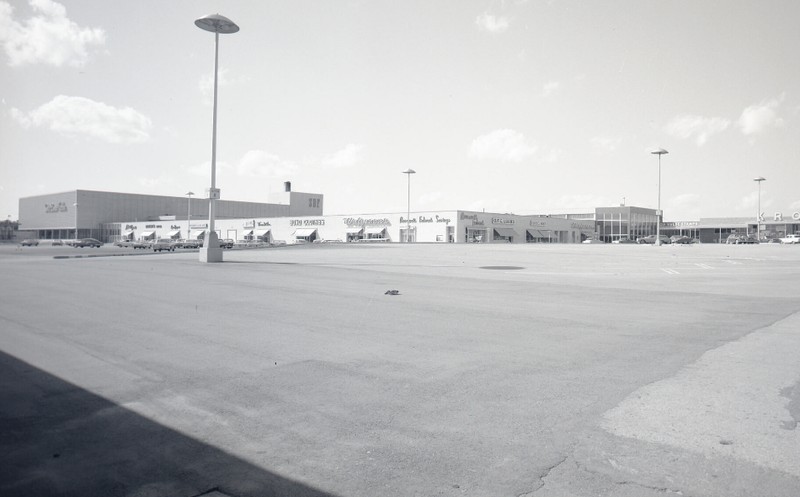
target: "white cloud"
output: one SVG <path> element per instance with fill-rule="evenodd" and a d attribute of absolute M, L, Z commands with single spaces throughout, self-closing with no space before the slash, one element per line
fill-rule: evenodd
<path fill-rule="evenodd" d="M 727 119 L 716 117 L 710 118 L 699 116 L 689 115 L 675 116 L 665 127 L 664 131 L 672 136 L 684 139 L 693 138 L 698 146 L 704 145 L 710 136 L 721 132 L 728 128 L 731 122 Z"/>
<path fill-rule="evenodd" d="M 82 66 L 88 61 L 90 49 L 101 46 L 105 43 L 105 32 L 99 28 L 82 28 L 66 17 L 66 10 L 64 6 L 51 0 L 28 0 L 35 16 L 20 23 L 13 19 L 13 7 L 5 2 L 0 2 L 0 41 L 8 58 L 8 65 L 13 66 L 42 63 L 58 67 L 65 65 Z"/>
<path fill-rule="evenodd" d="M 563 151 L 559 149 L 552 149 L 544 158 L 545 163 L 555 163 L 559 161 L 563 155 Z"/>
<path fill-rule="evenodd" d="M 488 13 L 483 13 L 476 18 L 476 23 L 479 29 L 492 33 L 501 33 L 505 31 L 509 28 L 510 23 L 508 18 L 500 16 L 495 16 Z"/>
<path fill-rule="evenodd" d="M 759 203 L 759 194 L 758 190 L 755 190 L 741 198 L 738 205 L 739 210 L 748 213 L 757 212 Z M 773 203 L 770 197 L 766 193 L 768 192 L 762 189 L 761 193 L 760 202 L 761 210 L 764 211 L 770 207 Z"/>
<path fill-rule="evenodd" d="M 794 211 L 800 210 L 800 200 L 799 200 L 792 202 L 789 207 L 790 207 L 791 210 Z"/>
<path fill-rule="evenodd" d="M 517 131 L 510 129 L 497 129 L 485 135 L 480 136 L 473 141 L 470 148 L 470 156 L 480 159 L 490 159 L 514 162 L 520 162 L 530 157 L 536 153 L 538 147 L 527 143 L 523 134 Z"/>
<path fill-rule="evenodd" d="M 364 145 L 349 144 L 344 148 L 326 157 L 322 161 L 322 165 L 331 168 L 342 168 L 351 167 L 362 161 L 363 157 Z"/>
<path fill-rule="evenodd" d="M 198 87 L 204 103 L 209 105 L 213 104 L 213 71 L 200 77 L 198 84 Z M 218 71 L 218 79 L 217 81 L 218 89 L 238 84 L 249 81 L 250 77 L 244 76 L 232 77 L 229 70 L 226 68 L 220 68 Z"/>
<path fill-rule="evenodd" d="M 255 177 L 279 179 L 289 176 L 298 170 L 298 166 L 292 162 L 281 159 L 278 155 L 262 150 L 252 150 L 245 153 L 243 157 L 239 160 L 236 166 L 236 171 L 238 175 Z"/>
<path fill-rule="evenodd" d="M 738 121 L 740 127 L 743 134 L 748 135 L 753 135 L 761 133 L 770 128 L 783 126 L 783 119 L 778 116 L 777 109 L 785 96 L 782 95 L 777 98 L 747 107 L 742 113 Z"/>
<path fill-rule="evenodd" d="M 573 195 L 566 195 L 562 196 L 557 200 L 549 205 L 550 208 L 554 214 L 564 210 L 567 213 L 593 213 L 596 207 L 603 206 L 617 205 L 609 201 L 606 197 L 587 194 L 575 194 Z"/>
<path fill-rule="evenodd" d="M 551 81 L 543 85 L 542 94 L 541 92 L 542 97 L 548 97 L 552 95 L 558 91 L 560 87 L 560 83 L 556 81 Z"/>
<path fill-rule="evenodd" d="M 595 148 L 602 152 L 608 153 L 616 151 L 622 142 L 622 138 L 616 137 L 599 136 L 591 139 L 590 142 Z"/>
<path fill-rule="evenodd" d="M 130 107 L 118 108 L 85 98 L 59 95 L 49 102 L 26 114 L 12 107 L 10 114 L 25 128 L 45 126 L 64 135 L 86 135 L 112 143 L 137 143 L 149 140 L 150 119 Z"/>

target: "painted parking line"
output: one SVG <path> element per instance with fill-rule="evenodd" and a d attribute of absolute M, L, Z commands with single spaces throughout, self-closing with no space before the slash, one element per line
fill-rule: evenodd
<path fill-rule="evenodd" d="M 673 275 L 681 274 L 677 270 L 669 268 L 661 268 L 661 270 L 668 274 L 675 274 Z"/>
<path fill-rule="evenodd" d="M 710 266 L 705 264 L 700 263 L 696 263 L 695 265 L 703 269 L 709 270 L 707 269 L 712 269 L 714 268 Z"/>

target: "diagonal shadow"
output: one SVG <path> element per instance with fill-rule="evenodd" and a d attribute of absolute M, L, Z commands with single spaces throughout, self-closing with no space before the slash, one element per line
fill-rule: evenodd
<path fill-rule="evenodd" d="M 0 352 L 0 496 L 74 496 L 191 497 L 215 490 L 231 496 L 335 497 L 330 494 L 270 472 L 207 444 L 166 427 L 110 401 L 43 371 L 10 355 Z"/>

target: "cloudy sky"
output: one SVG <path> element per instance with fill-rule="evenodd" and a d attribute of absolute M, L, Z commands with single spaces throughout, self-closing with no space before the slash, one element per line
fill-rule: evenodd
<path fill-rule="evenodd" d="M 661 146 L 670 152 L 662 158 L 662 204 L 668 221 L 720 216 L 756 216 L 757 176 L 763 176 L 762 211 L 800 211 L 800 29 L 800 3 L 795 0 L 583 0 L 366 0 L 218 1 L 190 0 L 115 2 L 84 0 L 0 0 L 0 215 L 17 219 L 19 197 L 81 189 L 168 195 L 204 192 L 210 183 L 213 35 L 194 26 L 194 19 L 217 11 L 238 23 L 242 31 L 221 37 L 217 183 L 224 199 L 266 201 L 290 179 L 296 191 L 324 193 L 326 214 L 406 211 L 406 168 L 413 167 L 411 210 L 466 209 L 522 213 L 591 212 L 595 207 L 621 204 L 656 207 L 658 192 L 657 158 L 648 152 Z"/>

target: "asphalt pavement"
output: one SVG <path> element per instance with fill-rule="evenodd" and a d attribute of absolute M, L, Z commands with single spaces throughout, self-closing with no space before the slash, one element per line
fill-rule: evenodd
<path fill-rule="evenodd" d="M 0 246 L 0 448 L 0 495 L 136 496 L 504 496 L 800 496 L 800 286 L 800 246 L 479 245 L 401 244 L 358 246 L 332 244 L 225 251 L 223 264 L 200 264 L 197 252 L 152 254 L 107 247 L 93 249 Z"/>

